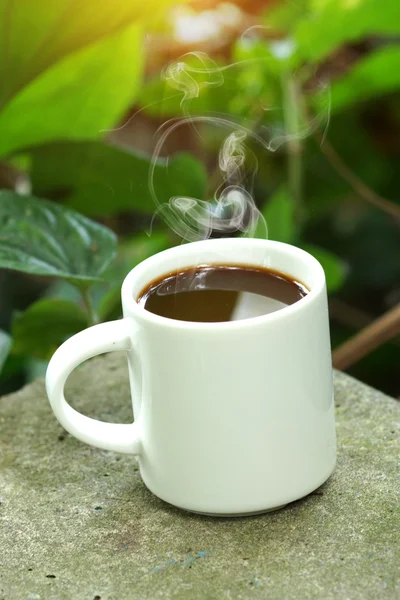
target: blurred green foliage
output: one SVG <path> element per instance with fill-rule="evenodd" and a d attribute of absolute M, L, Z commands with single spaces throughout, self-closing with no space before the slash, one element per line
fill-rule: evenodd
<path fill-rule="evenodd" d="M 74 303 L 59 299 L 41 299 L 34 303 L 24 312 L 17 315 L 13 322 L 12 333 L 14 339 L 13 352 L 16 356 L 30 356 L 34 358 L 49 360 L 52 354 L 57 348 L 61 340 L 66 338 L 78 332 L 88 326 L 88 318 L 84 311 Z"/>
<path fill-rule="evenodd" d="M 0 310 L 0 338 L 0 364 L 4 380 L 24 371 L 26 378 L 40 373 L 52 352 L 66 338 L 91 323 L 120 316 L 119 288 L 126 273 L 145 257 L 180 242 L 158 215 L 148 186 L 151 157 L 141 149 L 153 147 L 152 135 L 159 124 L 170 119 L 201 117 L 171 135 L 180 152 L 155 160 L 154 184 L 159 202 L 165 205 L 174 195 L 209 201 L 224 180 L 217 162 L 222 143 L 235 127 L 246 127 L 249 153 L 259 165 L 250 190 L 267 223 L 270 238 L 295 244 L 312 253 L 323 264 L 332 300 L 339 299 L 341 308 L 332 311 L 332 341 L 339 344 L 361 327 L 342 308 L 350 305 L 371 320 L 399 300 L 400 262 L 399 221 L 393 216 L 400 208 L 396 171 L 399 153 L 400 15 L 398 0 L 387 0 L 384 7 L 373 0 L 289 0 L 276 3 L 274 9 L 260 16 L 258 25 L 233 41 L 228 52 L 213 52 L 212 59 L 196 52 L 175 59 L 180 68 L 171 82 L 170 71 L 146 72 L 143 38 L 155 3 L 122 2 L 116 7 L 107 0 L 93 3 L 39 1 L 35 6 L 25 0 L 9 8 L 0 2 L 0 31 L 7 32 L 0 41 L 0 267 L 23 273 L 15 284 L 33 290 L 34 301 L 15 300 L 10 282 Z M 399 390 L 394 371 L 400 348 L 395 341 L 358 364 L 355 374 L 393 393 Z M 130 110 L 142 124 L 142 139 L 119 137 L 130 125 Z M 221 127 L 218 118 L 231 123 Z M 4 314 L 14 308 L 11 320 Z M 127 126 L 120 127 L 125 114 Z"/>
<path fill-rule="evenodd" d="M 0 331 L 0 369 L 2 369 L 5 362 L 7 358 L 9 351 L 11 347 L 11 338 L 8 334 L 1 330 Z"/>
<path fill-rule="evenodd" d="M 31 153 L 31 179 L 34 189 L 42 196 L 60 196 L 64 198 L 64 204 L 91 217 L 108 217 L 128 211 L 149 215 L 154 212 L 153 202 L 148 186 L 149 156 L 139 152 L 132 152 L 108 145 L 98 141 L 91 142 L 56 143 L 35 148 Z M 160 159 L 155 167 L 154 174 L 154 184 L 161 201 L 168 201 L 171 196 L 192 194 L 196 197 L 202 197 L 205 192 L 207 177 L 204 166 L 188 154 L 176 154 L 169 159 Z"/>

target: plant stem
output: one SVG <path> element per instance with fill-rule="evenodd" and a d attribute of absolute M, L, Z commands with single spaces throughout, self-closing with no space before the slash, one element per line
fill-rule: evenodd
<path fill-rule="evenodd" d="M 400 219 L 400 208 L 393 202 L 387 199 L 376 192 L 370 187 L 354 172 L 348 166 L 328 140 L 325 134 L 317 130 L 312 132 L 313 137 L 318 144 L 322 153 L 323 153 L 331 165 L 342 179 L 347 182 L 353 191 L 361 198 L 395 218 L 398 222 Z M 308 120 L 312 117 L 304 107 L 304 115 Z"/>
<path fill-rule="evenodd" d="M 295 219 L 298 227 L 303 222 L 303 183 L 302 146 L 300 131 L 301 126 L 300 121 L 301 116 L 300 109 L 301 96 L 300 96 L 298 83 L 292 73 L 285 72 L 282 77 L 282 82 L 284 101 L 284 115 L 286 135 L 288 136 L 288 152 L 287 159 L 289 191 L 295 205 Z"/>
<path fill-rule="evenodd" d="M 82 296 L 83 301 L 85 306 L 88 318 L 89 327 L 98 323 L 98 318 L 94 308 L 92 297 L 87 287 L 81 290 Z"/>
<path fill-rule="evenodd" d="M 381 196 L 372 189 L 355 173 L 349 168 L 327 139 L 322 140 L 322 136 L 314 135 L 320 144 L 321 150 L 337 173 L 347 182 L 356 194 L 371 204 L 384 211 L 396 219 L 400 219 L 400 208 L 392 202 Z"/>

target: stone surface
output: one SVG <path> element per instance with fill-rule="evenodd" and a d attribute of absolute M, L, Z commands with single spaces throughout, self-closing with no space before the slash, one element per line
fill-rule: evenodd
<path fill-rule="evenodd" d="M 312 495 L 275 513 L 239 519 L 214 519 L 187 514 L 158 500 L 143 486 L 135 458 L 93 449 L 79 442 L 63 431 L 52 414 L 45 395 L 43 381 L 38 381 L 16 394 L 0 399 L 0 520 L 0 600 L 153 600 L 160 598 L 179 600 L 267 599 L 274 600 L 341 599 L 394 599 L 400 597 L 399 567 L 400 553 L 399 476 L 400 404 L 346 376 L 336 374 L 336 394 L 339 453 L 337 469 L 329 481 Z M 92 360 L 75 373 L 68 385 L 68 396 L 75 407 L 100 419 L 129 422 L 131 418 L 125 361 L 120 355 Z"/>

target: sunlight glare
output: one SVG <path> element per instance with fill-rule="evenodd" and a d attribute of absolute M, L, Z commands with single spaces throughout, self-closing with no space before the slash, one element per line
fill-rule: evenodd
<path fill-rule="evenodd" d="M 174 12 L 173 17 L 173 34 L 175 39 L 183 43 L 200 43 L 217 38 L 223 34 L 226 28 L 235 28 L 240 25 L 242 14 L 241 10 L 233 4 L 229 3 L 222 3 L 214 10 L 206 10 L 199 13 L 187 7 L 181 7 Z"/>

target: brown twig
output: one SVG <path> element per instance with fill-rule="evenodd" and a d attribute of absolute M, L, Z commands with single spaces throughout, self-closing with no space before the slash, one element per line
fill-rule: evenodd
<path fill-rule="evenodd" d="M 378 346 L 394 338 L 400 334 L 400 304 L 399 304 L 380 317 L 338 348 L 333 353 L 333 366 L 340 370 L 346 370 L 355 363 L 368 354 Z"/>
<path fill-rule="evenodd" d="M 385 198 L 381 196 L 372 189 L 356 174 L 349 168 L 327 139 L 322 137 L 319 133 L 313 133 L 320 145 L 320 149 L 327 158 L 332 166 L 343 179 L 348 183 L 355 193 L 373 205 L 389 214 L 400 221 L 400 207 Z"/>

